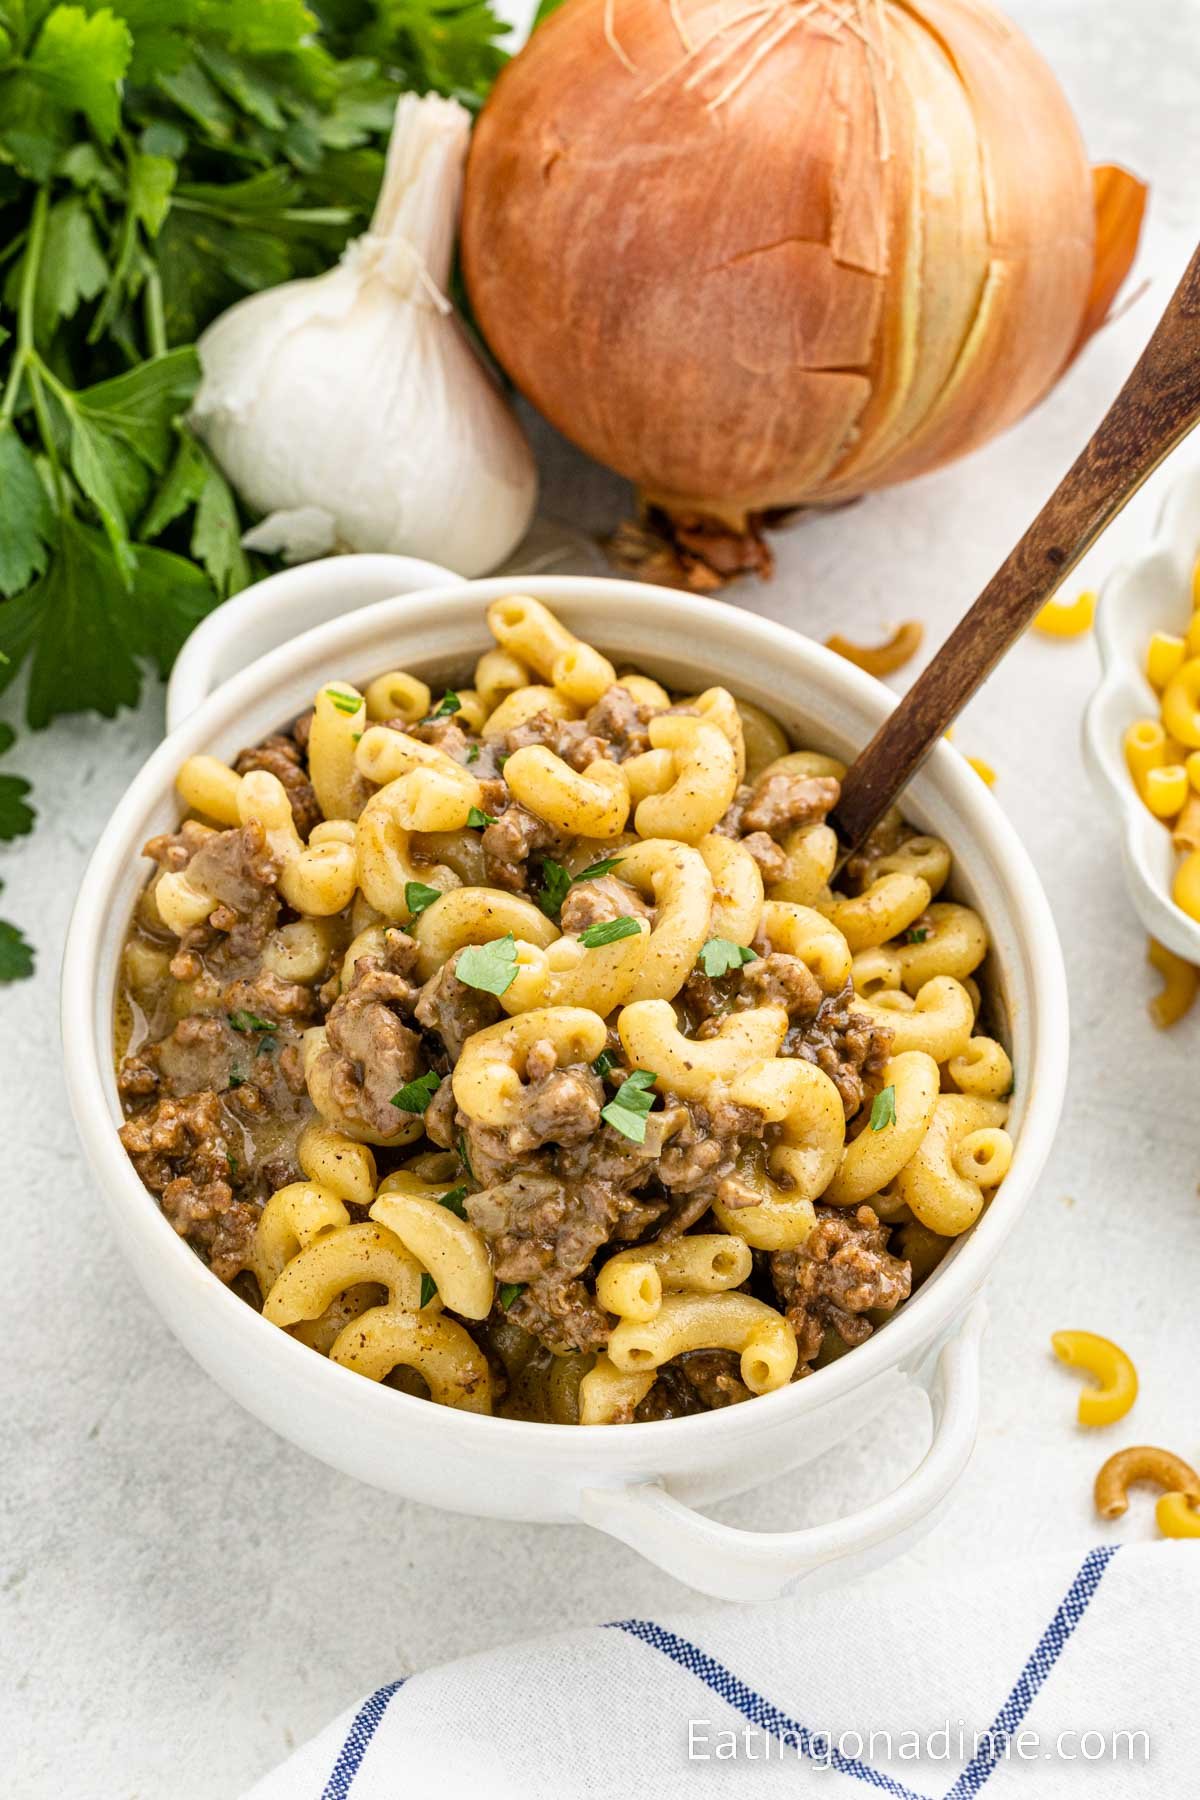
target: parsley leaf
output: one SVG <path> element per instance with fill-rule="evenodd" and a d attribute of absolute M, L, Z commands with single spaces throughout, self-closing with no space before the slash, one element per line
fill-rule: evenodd
<path fill-rule="evenodd" d="M 419 1308 L 423 1308 L 430 1304 L 438 1292 L 435 1280 L 428 1272 L 423 1271 L 421 1277 L 419 1304 Z"/>
<path fill-rule="evenodd" d="M 624 859 L 620 856 L 614 856 L 600 860 L 586 868 L 572 879 L 573 883 L 578 883 L 606 875 L 619 866 Z"/>
<path fill-rule="evenodd" d="M 400 1110 L 414 1114 L 424 1114 L 441 1084 L 442 1077 L 432 1069 L 404 1085 L 391 1099 L 391 1104 Z"/>
<path fill-rule="evenodd" d="M 466 1220 L 467 1216 L 464 1201 L 468 1192 L 466 1186 L 458 1186 L 439 1197 L 438 1204 L 448 1209 L 461 1219 Z"/>
<path fill-rule="evenodd" d="M 64 111 L 83 113 L 103 143 L 110 142 L 119 128 L 121 87 L 131 56 L 132 38 L 126 23 L 106 8 L 90 14 L 80 6 L 56 5 L 47 14 L 28 61 L 29 72 Z"/>
<path fill-rule="evenodd" d="M 17 593 L 46 568 L 48 551 L 55 541 L 54 517 L 48 496 L 32 458 L 12 425 L 0 426 L 0 492 L 4 496 L 0 511 L 0 593 L 9 596 Z"/>
<path fill-rule="evenodd" d="M 621 863 L 622 857 L 616 856 L 597 861 L 574 877 L 560 864 L 549 858 L 544 859 L 542 866 L 543 876 L 542 888 L 536 897 L 539 908 L 551 918 L 557 920 L 570 887 L 578 883 L 608 874 Z M 621 936 L 630 935 L 624 931 Z"/>
<path fill-rule="evenodd" d="M 654 1084 L 657 1078 L 654 1072 L 639 1069 L 632 1072 L 612 1099 L 601 1111 L 600 1117 L 628 1139 L 636 1143 L 644 1143 L 646 1134 L 646 1117 L 654 1103 Z"/>
<path fill-rule="evenodd" d="M 606 1049 L 594 1060 L 591 1066 L 595 1074 L 602 1079 L 608 1075 L 617 1064 L 617 1060 L 613 1053 Z"/>
<path fill-rule="evenodd" d="M 525 1283 L 505 1283 L 500 1285 L 498 1292 L 498 1297 L 501 1308 L 506 1312 L 510 1309 L 516 1300 L 524 1290 Z"/>
<path fill-rule="evenodd" d="M 22 777 L 0 773 L 0 841 L 8 841 L 31 832 L 36 815 L 25 799 L 31 791 L 30 783 Z M 5 722 L 0 722 L 0 755 L 12 747 L 15 737 L 12 727 Z"/>
<path fill-rule="evenodd" d="M 480 744 L 473 742 L 468 747 L 465 760 L 468 765 L 472 764 L 478 760 L 480 755 Z"/>
<path fill-rule="evenodd" d="M 473 1182 L 476 1178 L 470 1160 L 467 1141 L 466 1132 L 460 1132 L 456 1142 L 457 1155 L 467 1174 Z"/>
<path fill-rule="evenodd" d="M 30 783 L 23 778 L 6 773 L 0 775 L 0 841 L 6 842 L 32 831 L 36 815 L 25 799 L 31 791 Z"/>
<path fill-rule="evenodd" d="M 748 947 L 737 944 L 731 940 L 719 936 L 710 939 L 702 947 L 698 960 L 705 974 L 712 979 L 718 979 L 748 963 L 757 959 L 757 953 Z"/>
<path fill-rule="evenodd" d="M 27 978 L 32 974 L 34 965 L 34 951 L 19 929 L 7 921 L 0 919 L 0 983 L 6 983 Z"/>
<path fill-rule="evenodd" d="M 922 927 L 914 927 L 905 932 L 904 941 L 909 944 L 920 944 L 926 941 L 930 934 L 929 929 Z"/>
<path fill-rule="evenodd" d="M 482 945 L 467 946 L 460 954 L 454 970 L 458 980 L 473 988 L 499 996 L 505 993 L 516 977 L 518 968 L 515 936 L 510 932 L 503 937 Z"/>
<path fill-rule="evenodd" d="M 597 923 L 586 928 L 579 936 L 579 944 L 588 949 L 603 947 L 640 934 L 641 928 L 638 921 L 629 915 L 623 915 L 614 919 Z"/>
<path fill-rule="evenodd" d="M 458 693 L 448 689 L 436 709 L 429 714 L 423 719 L 421 723 L 431 723 L 450 716 L 462 710 L 462 703 Z"/>
<path fill-rule="evenodd" d="M 231 1026 L 237 1031 L 243 1033 L 276 1033 L 279 1028 L 277 1023 L 267 1020 L 252 1012 L 244 1010 L 235 1010 L 228 1015 Z"/>
<path fill-rule="evenodd" d="M 544 914 L 553 920 L 557 920 L 563 903 L 572 884 L 572 877 L 562 865 L 547 857 L 542 864 L 542 884 L 536 896 L 537 904 Z"/>
<path fill-rule="evenodd" d="M 409 923 L 413 922 L 441 896 L 441 890 L 433 886 L 417 881 L 410 881 L 405 884 L 405 901 L 410 916 Z"/>
<path fill-rule="evenodd" d="M 352 716 L 358 712 L 363 704 L 361 696 L 351 694 L 343 690 L 333 687 L 327 687 L 324 691 L 326 696 L 337 711 L 347 716 Z"/>
<path fill-rule="evenodd" d="M 469 810 L 466 827 L 474 829 L 483 829 L 497 822 L 495 817 L 473 806 Z"/>
<path fill-rule="evenodd" d="M 880 1091 L 873 1100 L 870 1117 L 870 1128 L 874 1133 L 896 1124 L 896 1098 L 894 1085 L 890 1084 Z"/>
<path fill-rule="evenodd" d="M 35 332 L 41 338 L 50 338 L 62 321 L 73 319 L 80 307 L 102 295 L 110 279 L 110 268 L 99 241 L 92 216 L 82 196 L 73 195 L 52 205 L 47 215 L 44 252 L 37 269 L 37 282 L 32 303 Z M 25 268 L 25 258 L 14 264 L 5 295 L 12 305 L 16 302 Z"/>

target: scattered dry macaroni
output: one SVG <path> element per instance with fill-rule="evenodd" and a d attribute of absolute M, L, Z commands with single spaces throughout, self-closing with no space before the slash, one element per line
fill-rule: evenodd
<path fill-rule="evenodd" d="M 1065 601 L 1054 598 L 1045 604 L 1034 619 L 1034 628 L 1046 635 L 1063 638 L 1081 636 L 1092 629 L 1098 596 L 1091 590 L 1083 590 L 1072 600 Z"/>
<path fill-rule="evenodd" d="M 1183 1460 L 1167 1450 L 1150 1446 L 1133 1446 L 1117 1452 L 1106 1461 L 1095 1478 L 1094 1499 L 1097 1513 L 1109 1520 L 1121 1517 L 1128 1510 L 1128 1487 L 1138 1483 L 1156 1485 L 1165 1490 L 1164 1498 L 1171 1497 L 1176 1503 L 1168 1512 L 1168 1519 L 1181 1519 L 1183 1505 L 1200 1506 L 1200 1476 Z"/>
<path fill-rule="evenodd" d="M 909 620 L 896 627 L 889 639 L 877 646 L 860 645 L 837 634 L 826 640 L 826 647 L 871 674 L 881 678 L 894 673 L 906 664 L 919 650 L 923 635 L 923 627 L 918 620 Z"/>
<path fill-rule="evenodd" d="M 1064 1363 L 1079 1367 L 1096 1377 L 1096 1385 L 1085 1388 L 1078 1399 L 1078 1422 L 1089 1426 L 1110 1424 L 1124 1417 L 1132 1407 L 1138 1394 L 1138 1377 L 1133 1363 L 1123 1350 L 1106 1338 L 1085 1331 L 1060 1331 L 1052 1334 L 1051 1343 L 1056 1354 Z"/>
<path fill-rule="evenodd" d="M 271 1324 L 356 1375 L 452 1408 L 581 1425 L 622 1425 L 741 1403 L 826 1365 L 884 1321 L 978 1215 L 1009 1168 L 1012 1064 L 981 1013 L 987 929 L 974 909 L 947 895 L 951 849 L 890 815 L 834 886 L 837 840 L 828 822 L 845 768 L 834 757 L 792 747 L 780 722 L 719 686 L 681 697 L 574 636 L 540 601 L 514 593 L 487 609 L 495 643 L 447 690 L 399 667 L 357 684 L 330 677 L 305 718 L 229 763 L 192 756 L 177 781 L 189 817 L 146 847 L 157 868 L 129 933 L 117 1029 L 128 1154 L 179 1234 Z M 883 673 L 917 648 L 912 624 L 875 651 L 838 647 Z M 1111 1407 L 1110 1384 L 1083 1403 Z"/>

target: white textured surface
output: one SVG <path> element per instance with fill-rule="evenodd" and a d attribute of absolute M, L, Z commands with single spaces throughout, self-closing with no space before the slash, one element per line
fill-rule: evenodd
<path fill-rule="evenodd" d="M 4 855 L 4 909 L 40 944 L 37 981 L 0 994 L 3 1046 L 2 1116 L 10 1170 L 1 1289 L 10 1350 L 4 1369 L 3 1608 L 0 1719 L 8 1792 L 20 1800 L 212 1800 L 232 1794 L 364 1689 L 415 1667 L 543 1628 L 697 1604 L 671 1582 L 585 1529 L 491 1524 L 440 1515 L 363 1490 L 272 1438 L 232 1408 L 175 1344 L 116 1259 L 75 1143 L 58 1072 L 55 982 L 58 949 L 88 850 L 114 800 L 160 733 L 161 695 L 153 690 L 139 712 L 112 725 L 76 718 L 21 746 L 9 764 L 35 777 L 42 824 L 35 839 Z M 1118 1442 L 1162 1441 L 1193 1460 L 1200 1450 L 1191 1384 L 1200 1257 L 1195 1076 L 1200 1018 L 1162 1038 L 1144 1016 L 1153 984 L 1120 879 L 1114 833 L 1085 784 L 1078 747 L 1078 716 L 1095 674 L 1092 646 L 1030 638 L 1012 655 L 961 723 L 955 741 L 1000 769 L 999 793 L 1038 861 L 1063 936 L 1073 997 L 1075 1058 L 1057 1155 L 991 1286 L 983 1430 L 975 1461 L 942 1525 L 903 1565 L 937 1580 L 986 1558 L 1094 1541 L 1088 1486 L 1097 1461 Z M 1193 247 L 1200 97 L 1197 0 L 1143 0 L 1134 19 L 1120 0 L 1022 0 L 1010 6 L 1065 80 L 1096 159 L 1122 159 L 1152 182 L 1152 206 L 1138 271 L 1151 290 L 1087 351 L 1051 399 L 1009 436 L 963 465 L 779 537 L 777 580 L 735 600 L 822 637 L 838 626 L 869 639 L 910 614 L 926 620 L 930 648 L 980 587 L 1096 421 L 1130 365 Z M 914 1403 L 814 1467 L 723 1508 L 739 1524 L 776 1529 L 850 1510 L 896 1481 L 919 1456 L 922 1407 Z M 1076 1380 L 1050 1360 L 1048 1332 L 1066 1324 L 1094 1327 L 1126 1343 L 1142 1370 L 1142 1397 L 1129 1425 L 1089 1440 L 1073 1425 Z M 593 525 L 612 521 L 621 489 L 544 440 L 548 510 Z M 1114 529 L 1087 574 L 1097 576 L 1150 528 L 1161 476 Z M 1123 1535 L 1148 1536 L 1152 1510 L 1136 1502 Z"/>

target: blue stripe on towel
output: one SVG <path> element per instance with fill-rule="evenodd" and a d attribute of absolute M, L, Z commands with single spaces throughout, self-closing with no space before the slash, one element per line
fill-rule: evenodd
<path fill-rule="evenodd" d="M 899 1800 L 928 1800 L 924 1796 L 869 1764 L 828 1751 L 823 1738 L 790 1717 L 699 1646 L 648 1620 L 629 1619 L 611 1622 L 608 1628 L 621 1630 L 658 1650 L 690 1672 L 755 1725 L 807 1756 L 818 1755 L 843 1774 L 854 1777 Z M 946 1794 L 943 1800 L 974 1800 L 1004 1755 L 1004 1739 L 1019 1726 L 1083 1616 L 1118 1546 L 1108 1545 L 1091 1549 L 992 1725 L 982 1747 Z"/>
<path fill-rule="evenodd" d="M 823 1765 L 828 1756 L 822 1735 L 813 1733 L 754 1690 L 704 1650 L 649 1620 L 614 1621 L 609 1628 L 622 1630 L 657 1649 L 696 1676 L 754 1724 L 776 1736 L 786 1746 L 799 1749 L 805 1756 L 819 1756 Z M 869 1765 L 829 1749 L 828 1762 L 841 1773 L 857 1777 L 899 1800 L 927 1800 L 924 1796 Z"/>
<path fill-rule="evenodd" d="M 1118 1546 L 1102 1544 L 1090 1551 L 991 1727 L 985 1743 L 968 1764 L 947 1795 L 945 1800 L 973 1800 L 1002 1758 L 1005 1738 L 1018 1728 L 1089 1605 Z"/>
<path fill-rule="evenodd" d="M 404 1684 L 404 1677 L 378 1689 L 364 1701 L 357 1712 L 321 1795 L 321 1800 L 345 1800 L 376 1730 L 392 1698 Z"/>

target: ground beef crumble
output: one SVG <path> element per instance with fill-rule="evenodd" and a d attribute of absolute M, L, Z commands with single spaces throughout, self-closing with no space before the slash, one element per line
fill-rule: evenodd
<path fill-rule="evenodd" d="M 784 1041 L 783 1054 L 800 1057 L 816 1064 L 830 1077 L 840 1094 L 847 1119 L 854 1117 L 880 1086 L 883 1068 L 891 1052 L 893 1034 L 890 1028 L 874 1024 L 867 1015 L 854 1011 L 855 994 L 851 982 L 836 994 L 823 998 L 815 1015 L 801 1026 L 792 1025 Z"/>
<path fill-rule="evenodd" d="M 798 1249 L 775 1252 L 770 1257 L 771 1278 L 797 1338 L 800 1363 L 809 1364 L 817 1356 L 827 1329 L 835 1330 L 846 1345 L 858 1345 L 870 1335 L 874 1325 L 864 1314 L 874 1310 L 892 1311 L 911 1291 L 911 1266 L 888 1251 L 889 1232 L 868 1204 L 852 1210 L 816 1205 L 817 1223 Z"/>
<path fill-rule="evenodd" d="M 394 1094 L 423 1071 L 422 1041 L 418 1033 L 402 1021 L 401 1013 L 412 1014 L 418 992 L 410 978 L 387 967 L 381 958 L 365 956 L 358 959 L 350 987 L 333 1003 L 325 1022 L 331 1060 L 329 1071 L 330 1092 L 337 1106 L 368 1129 L 384 1136 L 395 1134 L 403 1117 L 392 1104 Z"/>
<path fill-rule="evenodd" d="M 752 1396 L 740 1379 L 740 1360 L 736 1353 L 726 1350 L 711 1349 L 688 1352 L 663 1365 L 658 1372 L 655 1384 L 629 1416 L 639 1421 L 655 1421 L 686 1416 L 738 1403 Z"/>
<path fill-rule="evenodd" d="M 459 982 L 455 971 L 462 952 L 458 952 L 422 986 L 413 1009 L 414 1020 L 423 1030 L 436 1034 L 449 1060 L 456 1061 L 467 1039 L 476 1032 L 497 1022 L 504 1014 L 497 997 Z"/>
<path fill-rule="evenodd" d="M 280 866 L 269 850 L 264 829 L 258 821 L 219 832 L 187 820 L 178 833 L 162 834 L 146 843 L 143 853 L 171 872 L 186 869 L 190 883 L 214 901 L 206 923 L 192 929 L 180 941 L 181 950 L 212 945 L 215 933 L 224 935 L 226 960 L 235 964 L 260 958 L 263 946 L 278 921 L 280 903 L 275 890 Z"/>
<path fill-rule="evenodd" d="M 523 892 L 528 884 L 528 860 L 535 852 L 557 858 L 565 854 L 566 842 L 557 831 L 514 801 L 483 831 L 482 844 L 488 881 L 493 885 L 515 892 Z"/>
<path fill-rule="evenodd" d="M 218 1094 L 207 1090 L 182 1099 L 165 1097 L 121 1126 L 120 1138 L 143 1184 L 159 1198 L 161 1208 L 175 1230 L 201 1252 L 220 1279 L 228 1281 L 246 1266 L 260 1208 L 235 1199 L 230 1179 L 236 1166 Z"/>
<path fill-rule="evenodd" d="M 274 774 L 287 791 L 297 832 L 306 841 L 314 826 L 322 822 L 323 816 L 308 774 L 305 751 L 292 735 L 281 734 L 270 737 L 257 747 L 243 750 L 233 764 L 238 774 L 261 770 Z"/>

